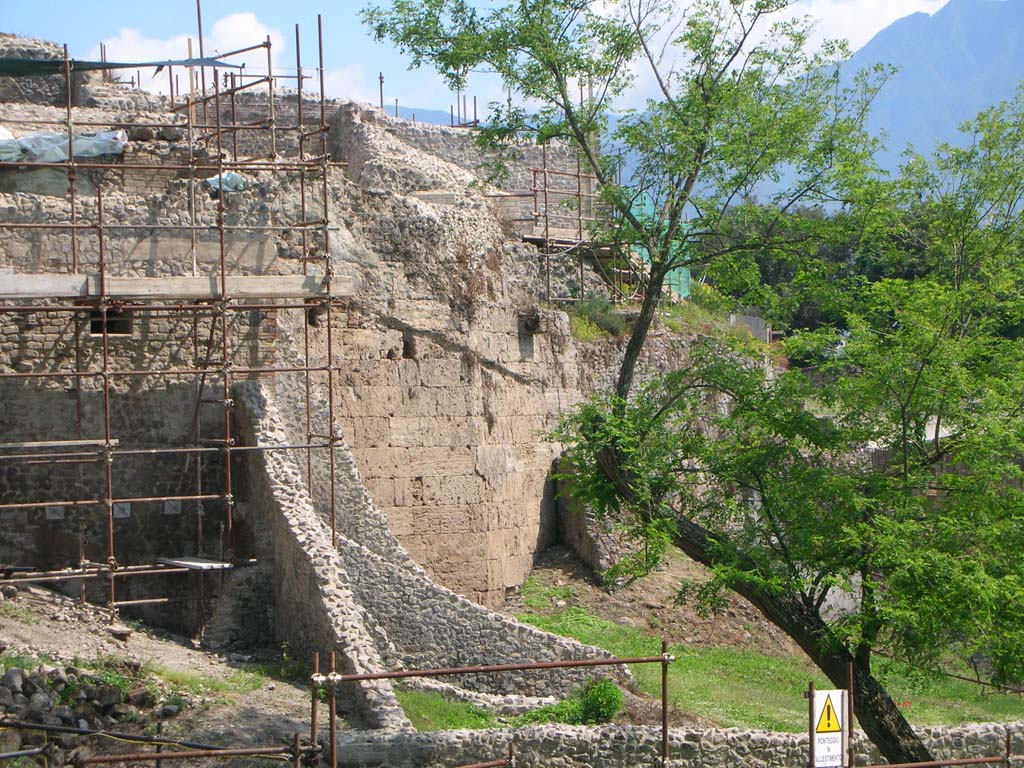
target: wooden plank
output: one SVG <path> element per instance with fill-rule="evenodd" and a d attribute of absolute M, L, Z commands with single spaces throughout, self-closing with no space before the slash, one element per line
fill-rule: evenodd
<path fill-rule="evenodd" d="M 158 558 L 158 562 L 167 565 L 201 571 L 225 570 L 229 570 L 233 567 L 231 563 L 196 557 L 185 557 L 181 558 Z"/>
<path fill-rule="evenodd" d="M 171 276 L 146 278 L 124 277 L 108 277 L 106 281 L 106 297 L 113 299 L 212 299 L 221 295 L 221 281 L 217 275 L 196 277 Z M 101 296 L 98 275 L 34 274 L 24 273 L 0 275 L 0 299 L 15 300 L 47 299 L 52 298 L 93 299 Z M 318 298 L 327 294 L 323 278 L 315 275 L 306 276 L 298 275 L 262 276 L 228 276 L 227 281 L 228 296 L 238 299 L 259 299 Z M 334 277 L 331 293 L 336 296 L 349 296 L 355 292 L 352 277 Z"/>
<path fill-rule="evenodd" d="M 55 448 L 82 447 L 102 447 L 106 445 L 105 440 L 69 440 L 65 441 L 47 441 L 25 442 L 0 443 L 0 450 L 17 449 L 32 449 Z M 110 446 L 119 446 L 119 439 L 110 439 Z"/>

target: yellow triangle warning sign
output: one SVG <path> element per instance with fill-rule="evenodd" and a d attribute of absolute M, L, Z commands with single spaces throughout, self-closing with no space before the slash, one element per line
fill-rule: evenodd
<path fill-rule="evenodd" d="M 829 696 L 826 699 L 825 705 L 823 708 L 815 729 L 815 733 L 836 733 L 842 730 L 840 722 Z"/>

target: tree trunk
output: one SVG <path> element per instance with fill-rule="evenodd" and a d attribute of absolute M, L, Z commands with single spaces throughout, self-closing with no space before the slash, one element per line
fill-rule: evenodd
<path fill-rule="evenodd" d="M 660 298 L 666 274 L 662 267 L 652 267 L 639 316 L 628 341 L 615 388 L 616 395 L 624 401 L 628 399 L 632 386 L 636 365 L 654 318 Z"/>
<path fill-rule="evenodd" d="M 837 642 L 817 609 L 807 605 L 797 594 L 770 592 L 751 582 L 739 582 L 733 588 L 758 608 L 764 616 L 794 640 L 835 686 L 845 689 L 848 685 L 849 663 L 853 663 L 854 681 L 854 711 L 864 731 L 889 763 L 930 761 L 932 757 L 883 687 L 870 673 L 869 662 L 856 659 L 844 646 Z M 674 544 L 692 558 L 707 566 L 714 566 L 717 560 L 713 541 L 704 528 L 684 517 L 678 517 Z"/>

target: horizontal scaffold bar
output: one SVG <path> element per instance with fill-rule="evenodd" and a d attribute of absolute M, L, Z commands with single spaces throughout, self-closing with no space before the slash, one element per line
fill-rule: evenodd
<path fill-rule="evenodd" d="M 107 276 L 101 289 L 99 275 L 22 273 L 3 275 L 0 281 L 0 299 L 37 299 L 60 298 L 95 299 L 104 297 L 116 300 L 125 299 L 210 299 L 222 296 L 221 277 L 217 275 L 195 277 L 173 276 L 147 278 Z M 312 275 L 264 275 L 258 276 L 227 276 L 226 281 L 226 295 L 232 298 L 248 299 L 263 298 L 314 298 L 327 296 L 328 289 L 324 278 Z M 329 290 L 332 296 L 347 296 L 353 293 L 353 282 L 350 277 L 334 276 Z"/>

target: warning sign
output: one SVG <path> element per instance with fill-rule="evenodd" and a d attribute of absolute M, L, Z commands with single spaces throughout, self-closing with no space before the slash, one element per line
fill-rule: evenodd
<path fill-rule="evenodd" d="M 825 704 L 823 708 L 815 729 L 815 733 L 838 733 L 842 731 L 841 725 L 832 702 L 831 696 L 826 696 Z"/>
<path fill-rule="evenodd" d="M 848 752 L 847 747 L 848 729 L 845 718 L 846 700 L 846 692 L 842 690 L 815 690 L 814 695 L 812 717 L 814 728 L 810 735 L 813 748 L 813 768 L 842 768 L 848 764 Z"/>

